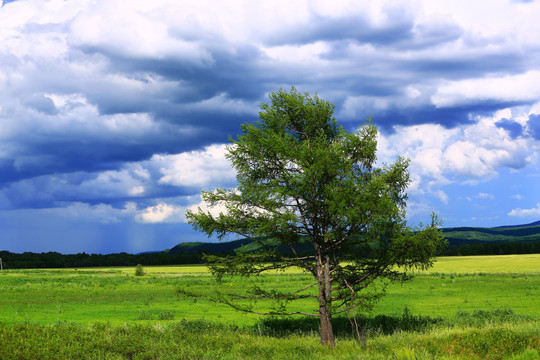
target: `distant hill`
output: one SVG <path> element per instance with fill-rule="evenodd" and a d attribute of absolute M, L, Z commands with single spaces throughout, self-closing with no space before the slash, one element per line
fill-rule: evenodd
<path fill-rule="evenodd" d="M 194 242 L 180 243 L 167 251 L 172 254 L 183 253 L 192 253 L 197 254 L 204 253 L 211 254 L 242 253 L 251 252 L 259 250 L 262 246 L 248 239 L 242 239 L 225 242 L 214 243 Z M 309 250 L 308 244 L 304 245 L 300 245 L 297 247 L 297 251 L 302 252 Z M 289 247 L 278 246 L 278 249 L 282 252 L 286 253 L 290 251 Z M 278 245 L 276 241 L 276 246 Z"/>
<path fill-rule="evenodd" d="M 244 246 L 252 245 L 252 241 L 248 239 L 241 239 L 232 241 L 215 243 L 193 242 L 180 243 L 167 251 L 171 254 L 175 254 L 183 252 L 192 253 L 216 253 L 214 254 L 223 253 L 231 253 L 236 251 Z"/>
<path fill-rule="evenodd" d="M 537 221 L 532 223 L 521 225 L 514 225 L 500 226 L 496 228 L 510 228 L 523 227 L 536 226 L 540 225 L 540 221 Z"/>
<path fill-rule="evenodd" d="M 230 254 L 255 251 L 261 247 L 257 244 L 247 239 L 241 239 L 232 241 L 215 243 L 195 242 L 179 244 L 168 250 L 157 252 L 150 251 L 138 254 L 119 253 L 115 254 L 61 254 L 56 252 L 38 253 L 25 252 L 20 254 L 7 251 L 0 251 L 0 257 L 3 261 L 3 269 L 54 268 L 71 268 L 117 266 L 134 266 L 141 263 L 146 266 L 157 265 L 192 264 L 204 262 L 202 254 Z M 442 229 L 450 245 L 442 250 L 440 254 L 446 256 L 479 255 L 525 254 L 540 253 L 540 221 L 529 224 L 488 228 L 474 227 L 459 227 Z M 304 253 L 310 250 L 311 245 L 307 243 L 297 248 L 298 253 Z M 280 252 L 287 253 L 291 250 L 283 247 L 277 247 Z"/>
<path fill-rule="evenodd" d="M 478 227 L 463 227 L 443 228 L 443 232 L 449 244 L 449 247 L 456 247 L 475 244 L 482 245 L 496 245 L 501 243 L 518 242 L 540 242 L 540 221 L 528 224 L 520 225 L 504 226 L 488 228 Z M 207 253 L 219 254 L 252 251 L 259 250 L 259 245 L 247 239 L 241 239 L 232 241 L 215 243 L 193 242 L 181 243 L 167 251 L 172 254 L 185 252 L 194 254 Z M 288 251 L 284 247 L 282 251 Z M 308 249 L 300 249 L 300 251 Z"/>
<path fill-rule="evenodd" d="M 474 227 L 466 227 L 444 228 L 443 232 L 449 243 L 449 245 L 458 245 L 482 242 L 502 242 L 525 241 L 540 241 L 540 221 L 538 221 L 533 223 L 522 225 L 503 226 L 490 228 Z"/>

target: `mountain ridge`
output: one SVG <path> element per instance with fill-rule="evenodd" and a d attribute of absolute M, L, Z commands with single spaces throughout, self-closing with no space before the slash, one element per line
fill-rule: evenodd
<path fill-rule="evenodd" d="M 535 226 L 540 225 L 540 220 L 528 224 L 516 225 L 508 225 L 496 227 L 494 228 L 511 228 L 522 227 Z"/>

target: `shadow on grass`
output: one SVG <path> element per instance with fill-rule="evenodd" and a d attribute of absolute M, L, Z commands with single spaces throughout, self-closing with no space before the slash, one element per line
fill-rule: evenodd
<path fill-rule="evenodd" d="M 533 317 L 517 314 L 510 308 L 489 310 L 458 311 L 453 317 L 444 319 L 440 317 L 433 317 L 411 314 L 407 307 L 400 316 L 377 315 L 373 317 L 361 316 L 357 317 L 358 330 L 360 334 L 356 333 L 351 323 L 347 317 L 337 317 L 332 320 L 334 333 L 337 337 L 346 338 L 351 337 L 356 339 L 359 334 L 363 337 L 373 335 L 390 335 L 400 332 L 427 332 L 435 326 L 456 327 L 482 327 L 489 324 L 520 323 L 531 321 Z M 320 327 L 318 318 L 310 318 L 275 317 L 261 319 L 254 329 L 256 334 L 275 337 L 283 337 L 294 334 L 301 335 L 315 335 L 319 334 Z"/>
<path fill-rule="evenodd" d="M 362 316 L 357 316 L 358 334 L 347 317 L 336 317 L 332 320 L 334 333 L 337 338 L 346 339 L 364 339 L 379 335 L 390 335 L 401 332 L 427 332 L 436 327 L 472 327 L 481 328 L 489 324 L 522 323 L 530 322 L 533 317 L 516 314 L 511 308 L 490 310 L 459 311 L 451 318 L 432 317 L 412 314 L 406 307 L 400 316 L 377 315 L 372 317 Z M 183 320 L 169 325 L 179 331 L 199 334 L 208 334 L 226 332 L 237 332 L 279 338 L 287 337 L 291 335 L 312 336 L 319 336 L 320 326 L 318 318 L 296 317 L 263 317 L 254 326 L 240 327 L 234 324 L 207 321 L 203 320 Z"/>
<path fill-rule="evenodd" d="M 383 334 L 388 335 L 403 331 L 412 332 L 423 332 L 428 330 L 434 325 L 443 322 L 442 318 L 434 318 L 418 315 L 412 315 L 406 307 L 401 316 L 396 316 L 378 315 L 374 317 L 358 316 L 356 320 L 360 332 L 366 335 L 371 334 Z M 259 335 L 263 335 L 275 337 L 282 337 L 294 334 L 315 335 L 319 333 L 320 326 L 318 318 L 280 318 L 274 317 L 261 319 L 256 326 L 256 330 Z M 353 326 L 347 317 L 336 317 L 332 320 L 334 333 L 338 337 L 356 337 Z"/>

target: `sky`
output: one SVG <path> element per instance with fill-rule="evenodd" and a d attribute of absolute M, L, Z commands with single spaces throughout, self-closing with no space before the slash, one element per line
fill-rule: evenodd
<path fill-rule="evenodd" d="M 399 156 L 409 157 L 411 181 L 408 191 L 407 219 L 410 225 L 428 222 L 433 211 L 442 219 L 445 227 L 514 225 L 540 221 L 540 1 L 482 0 L 355 1 L 125 0 L 4 0 L 0 9 L 0 249 L 15 252 L 108 253 L 164 250 L 185 241 L 209 241 L 204 234 L 195 232 L 185 219 L 185 211 L 202 206 L 200 192 L 218 187 L 235 188 L 235 173 L 225 158 L 226 144 L 240 133 L 240 124 L 257 121 L 259 107 L 274 90 L 296 88 L 334 103 L 336 120 L 349 131 L 355 131 L 370 115 L 379 130 L 377 164 L 391 163 Z"/>

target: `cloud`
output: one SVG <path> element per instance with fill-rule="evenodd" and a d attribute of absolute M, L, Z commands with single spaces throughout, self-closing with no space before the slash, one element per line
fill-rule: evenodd
<path fill-rule="evenodd" d="M 445 184 L 453 180 L 468 178 L 487 180 L 496 176 L 498 167 L 506 167 L 516 169 L 522 168 L 528 164 L 530 152 L 529 146 L 530 142 L 524 139 L 511 139 L 507 133 L 495 125 L 497 119 L 479 117 L 473 125 L 465 125 L 451 129 L 446 129 L 439 125 L 424 125 L 401 127 L 395 127 L 395 134 L 380 136 L 380 149 L 381 159 L 389 159 L 393 156 L 401 155 L 411 159 L 411 167 L 414 173 L 422 178 L 426 177 L 440 184 Z"/>
<path fill-rule="evenodd" d="M 499 127 L 501 119 L 510 117 L 516 121 L 509 111 L 501 111 L 490 117 L 477 116 L 472 124 L 449 129 L 440 125 L 432 124 L 409 126 L 396 126 L 392 134 L 380 133 L 378 145 L 379 164 L 391 162 L 398 156 L 403 156 L 411 160 L 409 168 L 411 179 L 408 193 L 415 203 L 424 202 L 430 206 L 436 207 L 437 202 L 449 207 L 457 197 L 463 197 L 467 190 L 462 187 L 495 181 L 499 175 L 509 170 L 517 172 L 534 163 L 535 156 L 534 143 L 531 139 L 526 137 L 514 138 L 505 130 Z M 485 192 L 479 192 L 466 198 L 470 201 L 474 198 L 494 200 L 496 195 Z M 456 186 L 460 189 L 457 195 Z"/>
<path fill-rule="evenodd" d="M 464 58 L 459 53 L 468 47 L 459 42 L 468 25 L 455 23 L 451 17 L 438 15 L 425 5 L 410 6 L 371 2 L 359 7 L 346 2 L 330 6 L 319 3 L 308 6 L 302 2 L 293 2 L 287 10 L 262 2 L 250 6 L 247 12 L 238 11 L 238 4 L 218 5 L 211 1 L 180 7 L 169 1 L 147 2 L 99 1 L 92 6 L 86 3 L 45 3 L 39 5 L 22 1 L 2 9 L 2 30 L 6 40 L 0 52 L 6 60 L 5 85 L 5 99 L 0 116 L 7 128 L 1 140 L 7 144 L 1 155 L 16 161 L 0 164 L 2 179 L 9 181 L 58 172 L 116 169 L 120 162 L 145 160 L 157 153 L 175 153 L 199 149 L 212 143 L 222 142 L 237 131 L 241 122 L 254 120 L 258 104 L 268 91 L 293 84 L 310 91 L 327 92 L 345 121 L 357 121 L 373 113 L 381 126 L 391 128 L 397 121 L 408 125 L 433 121 L 434 116 L 445 125 L 468 122 L 467 109 L 451 109 L 445 113 L 426 108 L 434 92 L 453 67 L 447 59 L 452 58 L 467 73 L 474 71 L 480 78 L 485 73 L 474 67 L 498 56 L 492 53 L 484 59 L 482 53 Z M 427 70 L 435 75 L 429 81 L 421 80 Z M 23 136 L 28 127 L 36 129 L 34 136 Z M 404 46 L 408 46 L 412 53 L 403 53 Z M 495 64 L 485 71 L 502 67 Z M 534 71 L 522 76 L 534 76 Z M 16 119 L 26 119 L 22 124 Z"/>
<path fill-rule="evenodd" d="M 536 208 L 526 209 L 517 208 L 512 210 L 508 213 L 509 216 L 522 217 L 535 217 L 540 216 L 540 203 L 537 203 L 537 207 Z"/>
<path fill-rule="evenodd" d="M 187 209 L 196 213 L 199 209 L 204 212 L 210 212 L 212 215 L 217 216 L 221 213 L 226 213 L 227 211 L 225 206 L 221 204 L 218 204 L 214 206 L 209 206 L 204 202 L 201 201 L 197 203 L 183 206 L 170 204 L 164 202 L 160 202 L 154 206 L 150 206 L 142 210 L 136 212 L 135 219 L 137 222 L 144 223 L 186 223 L 187 221 L 185 216 Z M 187 201 L 191 201 L 190 197 Z"/>
<path fill-rule="evenodd" d="M 170 222 L 184 222 L 185 220 L 183 213 L 182 208 L 163 203 L 158 204 L 147 208 L 137 215 L 136 218 L 139 221 L 143 223 L 159 223 L 167 221 Z"/>
<path fill-rule="evenodd" d="M 440 86 L 432 97 L 431 100 L 434 105 L 440 108 L 468 104 L 475 102 L 494 102 L 492 101 L 511 103 L 535 103 L 540 97 L 540 71 L 532 70 L 525 73 L 517 75 L 494 78 L 470 79 L 451 82 L 445 85 Z"/>
<path fill-rule="evenodd" d="M 522 135 L 523 131 L 523 126 L 518 122 L 507 119 L 501 119 L 501 120 L 495 123 L 495 125 L 508 131 L 510 135 L 512 138 L 516 138 L 521 135 Z"/>
<path fill-rule="evenodd" d="M 212 145 L 201 151 L 196 151 L 174 155 L 156 155 L 149 161 L 161 164 L 160 171 L 163 176 L 159 179 L 159 183 L 180 186 L 191 186 L 204 187 L 211 184 L 215 186 L 218 182 L 233 183 L 235 178 L 235 172 L 232 168 L 229 162 L 225 157 L 226 149 L 226 145 Z"/>
<path fill-rule="evenodd" d="M 70 44 L 90 52 L 101 52 L 113 56 L 118 56 L 128 58 L 173 59 L 181 63 L 198 67 L 206 67 L 213 64 L 212 55 L 196 41 L 192 41 L 175 38 L 170 31 L 167 22 L 163 22 L 164 13 L 171 7 L 160 5 L 155 6 L 139 1 L 132 1 L 128 3 L 116 0 L 99 2 L 94 6 L 89 7 L 78 15 L 71 23 L 69 40 Z M 104 17 L 104 13 L 110 15 Z"/>
<path fill-rule="evenodd" d="M 425 218 L 429 216 L 434 210 L 435 209 L 431 207 L 424 202 L 420 202 L 408 201 L 407 203 L 406 212 L 406 216 L 408 220 L 415 217 L 423 217 Z"/>
<path fill-rule="evenodd" d="M 117 224 L 126 219 L 126 209 L 120 209 L 114 208 L 110 205 L 106 204 L 96 204 L 94 205 L 77 201 L 69 203 L 60 203 L 55 207 L 36 209 L 27 209 L 17 210 L 12 214 L 24 214 L 29 220 L 33 218 L 51 219 L 60 218 L 67 222 L 76 223 L 105 224 Z"/>
<path fill-rule="evenodd" d="M 338 16 L 329 16 L 321 14 L 311 13 L 309 17 L 304 18 L 301 24 L 296 23 L 288 28 L 286 27 L 279 32 L 274 33 L 269 39 L 269 44 L 304 44 L 322 40 L 325 41 L 333 41 L 346 39 L 353 40 L 362 43 L 367 43 L 386 44 L 401 41 L 411 36 L 411 32 L 414 25 L 412 17 L 407 15 L 407 11 L 399 12 L 404 9 L 385 7 L 376 17 L 372 14 L 360 12 L 356 8 L 352 14 L 341 14 Z M 298 25 L 302 25 L 304 32 L 297 31 Z"/>
<path fill-rule="evenodd" d="M 477 198 L 482 199 L 492 200 L 496 197 L 492 194 L 479 192 L 476 196 Z"/>
<path fill-rule="evenodd" d="M 241 132 L 240 124 L 257 120 L 258 104 L 272 91 L 296 85 L 299 90 L 314 93 L 336 105 L 336 119 L 351 131 L 371 115 L 381 132 L 379 152 L 381 163 L 402 155 L 411 158 L 411 196 L 417 210 L 431 208 L 451 209 L 456 203 L 453 188 L 499 181 L 504 174 L 528 172 L 537 164 L 540 135 L 540 80 L 538 39 L 540 2 L 479 1 L 476 12 L 465 1 L 423 0 L 398 4 L 391 1 L 291 1 L 282 7 L 271 1 L 233 1 L 201 0 L 197 2 L 96 0 L 64 2 L 63 1 L 4 1 L 0 11 L 0 177 L 0 209 L 22 217 L 31 213 L 37 225 L 46 208 L 52 209 L 47 218 L 51 223 L 66 224 L 66 232 L 76 229 L 86 211 L 93 220 L 84 224 L 118 225 L 118 233 L 128 240 L 138 228 L 137 243 L 149 243 L 140 236 L 159 237 L 150 230 L 182 225 L 184 210 L 198 202 L 194 197 L 203 189 L 235 186 L 234 173 L 224 156 L 226 141 Z M 62 217 L 60 209 L 69 209 L 82 216 L 78 220 Z M 462 196 L 473 198 L 481 189 Z M 494 202 L 503 197 L 494 192 Z"/>
<path fill-rule="evenodd" d="M 437 191 L 433 191 L 433 195 L 439 199 L 443 204 L 447 205 L 449 202 L 449 198 L 447 194 L 444 191 L 440 190 L 435 190 Z"/>
<path fill-rule="evenodd" d="M 0 203 L 0 208 L 29 208 L 36 207 L 40 208 L 55 207 L 58 203 L 78 200 L 95 204 L 111 204 L 117 206 L 125 201 L 137 200 L 144 206 L 151 198 L 166 198 L 199 194 L 201 188 L 227 187 L 235 185 L 235 172 L 225 157 L 226 144 L 208 146 L 202 150 L 168 155 L 155 155 L 150 159 L 139 162 L 126 163 L 116 170 L 107 170 L 96 172 L 70 172 L 51 175 L 44 175 L 13 182 L 8 186 L 0 190 L 0 194 L 6 200 Z"/>
<path fill-rule="evenodd" d="M 154 186 L 151 179 L 141 179 L 128 168 L 115 171 L 110 170 L 98 173 L 87 173 L 81 172 L 43 176 L 14 182 L 0 191 L 10 201 L 4 204 L 4 208 L 48 208 L 75 201 L 87 202 L 95 204 L 116 204 L 126 199 L 140 197 L 149 191 L 154 191 Z"/>

